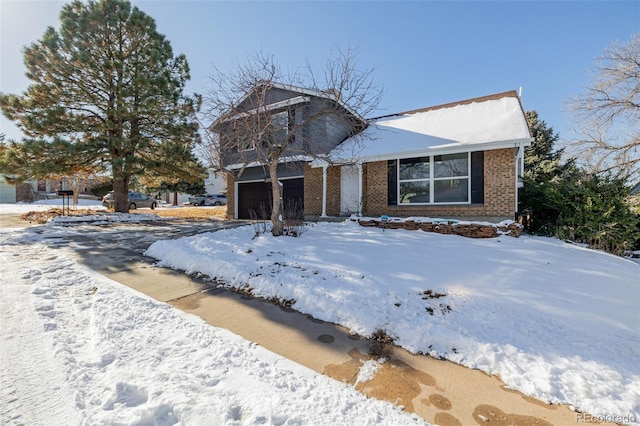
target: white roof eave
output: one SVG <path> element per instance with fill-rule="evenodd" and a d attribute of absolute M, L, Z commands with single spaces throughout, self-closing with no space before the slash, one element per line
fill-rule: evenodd
<path fill-rule="evenodd" d="M 485 151 L 490 150 L 530 146 L 534 140 L 533 138 L 524 138 L 524 139 L 500 141 L 496 141 L 481 143 L 454 143 L 417 150 L 409 151 L 399 151 L 373 155 L 354 156 L 353 158 L 341 158 L 337 157 L 331 158 L 332 164 L 341 164 L 364 163 L 397 159 L 436 155 L 443 155 L 466 152 Z M 322 161 L 315 161 L 311 163 L 311 167 L 322 167 L 329 163 Z"/>
<path fill-rule="evenodd" d="M 223 168 L 226 170 L 238 170 L 243 168 L 243 167 L 247 168 L 261 166 L 265 165 L 265 163 L 260 161 L 251 161 L 253 162 L 241 163 L 236 163 L 228 165 Z M 283 157 L 279 159 L 279 164 L 285 163 L 298 162 L 310 162 L 314 158 L 306 155 L 298 155 L 296 156 L 291 156 Z"/>

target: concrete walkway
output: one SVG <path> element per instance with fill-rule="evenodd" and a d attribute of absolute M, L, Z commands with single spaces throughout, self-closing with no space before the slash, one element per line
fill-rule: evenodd
<path fill-rule="evenodd" d="M 342 327 L 248 296 L 225 290 L 178 272 L 149 266 L 145 261 L 132 265 L 128 271 L 102 271 L 107 277 L 202 318 L 211 325 L 227 329 L 274 352 L 336 379 L 354 385 L 362 362 L 368 359 L 369 342 L 351 334 Z M 576 414 L 567 408 L 545 404 L 504 388 L 503 383 L 495 377 L 451 363 L 426 356 L 415 356 L 399 348 L 394 348 L 392 362 L 386 362 L 374 379 L 356 387 L 367 395 L 396 403 L 419 415 L 429 422 L 444 426 L 481 424 L 498 425 L 568 425 L 576 423 Z"/>
<path fill-rule="evenodd" d="M 394 348 L 392 357 L 380 368 L 373 379 L 364 383 L 355 383 L 360 366 L 368 359 L 369 342 L 365 339 L 351 335 L 342 327 L 248 296 L 225 290 L 212 283 L 178 272 L 153 266 L 154 260 L 142 255 L 153 240 L 189 235 L 232 225 L 224 223 L 194 224 L 175 222 L 140 226 L 140 232 L 117 232 L 118 226 L 110 226 L 110 230 L 99 229 L 90 235 L 71 234 L 64 245 L 57 237 L 55 245 L 69 251 L 80 262 L 122 284 L 202 318 L 213 326 L 225 328 L 272 351 L 321 373 L 350 384 L 369 396 L 390 401 L 416 413 L 429 422 L 441 425 L 576 425 L 577 414 L 564 406 L 549 405 L 526 397 L 517 392 L 507 390 L 498 378 L 448 362 L 425 356 L 415 356 L 399 348 Z"/>

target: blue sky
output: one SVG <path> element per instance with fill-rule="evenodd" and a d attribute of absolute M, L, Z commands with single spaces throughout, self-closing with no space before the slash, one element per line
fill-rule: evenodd
<path fill-rule="evenodd" d="M 577 95 L 590 80 L 595 58 L 614 42 L 627 42 L 632 34 L 640 32 L 640 1 L 634 1 L 227 1 L 202 0 L 198 1 L 134 0 L 135 4 L 156 20 L 159 31 L 167 36 L 175 52 L 186 54 L 191 67 L 192 80 L 187 88 L 191 92 L 203 92 L 214 65 L 225 73 L 257 51 L 271 53 L 284 70 L 295 70 L 309 61 L 319 73 L 331 49 L 352 47 L 357 50 L 360 65 L 364 68 L 375 68 L 375 81 L 385 89 L 379 115 L 440 104 L 522 88 L 524 110 L 534 110 L 566 140 L 572 137 L 573 118 L 566 110 L 567 98 Z M 59 26 L 58 14 L 64 1 L 0 0 L 0 91 L 7 93 L 23 92 L 28 85 L 22 60 L 21 47 L 40 38 L 48 25 Z M 17 129 L 2 116 L 0 130 L 13 139 L 21 136 Z"/>

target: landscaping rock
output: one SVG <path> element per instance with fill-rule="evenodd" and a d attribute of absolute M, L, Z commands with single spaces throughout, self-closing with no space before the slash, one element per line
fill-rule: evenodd
<path fill-rule="evenodd" d="M 503 235 L 511 236 L 516 238 L 520 236 L 522 229 L 521 225 L 515 222 L 502 223 L 498 224 L 476 223 L 458 223 L 454 221 L 436 221 L 436 222 L 408 220 L 393 220 L 385 223 L 380 220 L 374 219 L 358 219 L 359 226 L 370 227 L 377 227 L 387 229 L 421 230 L 425 232 L 434 232 L 448 235 L 452 234 L 470 238 L 494 238 Z"/>

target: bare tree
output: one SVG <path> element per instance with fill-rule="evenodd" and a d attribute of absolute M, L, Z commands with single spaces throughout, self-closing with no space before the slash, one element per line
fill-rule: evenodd
<path fill-rule="evenodd" d="M 368 123 L 364 118 L 377 108 L 382 92 L 373 82 L 373 69 L 359 70 L 352 49 L 329 58 L 321 75 L 315 74 L 309 64 L 292 74 L 284 75 L 272 56 L 261 53 L 254 55 L 228 75 L 216 70 L 211 78 L 211 86 L 207 92 L 203 111 L 213 123 L 205 127 L 210 144 L 211 158 L 220 163 L 215 168 L 231 173 L 235 180 L 249 167 L 260 166 L 268 170 L 272 194 L 271 222 L 273 236 L 283 235 L 282 204 L 282 188 L 278 178 L 278 165 L 297 160 L 304 161 L 320 158 L 329 160 L 326 155 L 329 150 L 318 149 L 318 130 L 328 135 L 334 132 L 346 132 L 345 137 L 360 135 Z M 302 88 L 323 101 L 310 108 L 300 108 L 310 101 L 311 96 L 299 96 L 278 98 L 273 92 L 275 86 L 283 91 L 298 92 Z M 322 123 L 314 132 L 309 131 L 309 127 Z"/>
<path fill-rule="evenodd" d="M 572 143 L 571 147 L 597 172 L 611 172 L 618 176 L 627 177 L 640 168 L 640 34 L 634 34 L 628 42 L 621 44 L 613 44 L 596 61 L 596 69 L 593 81 L 580 96 L 569 101 L 570 109 L 576 113 L 579 131 L 584 137 Z"/>

